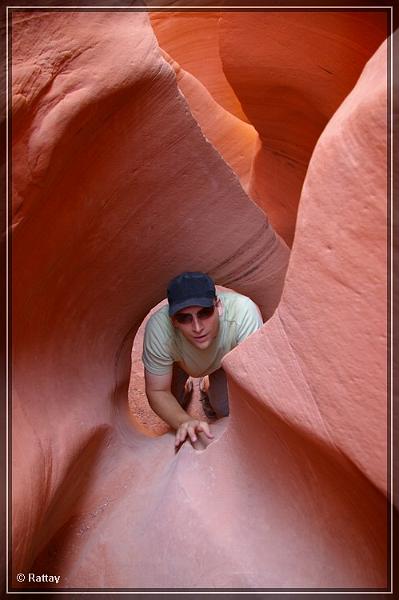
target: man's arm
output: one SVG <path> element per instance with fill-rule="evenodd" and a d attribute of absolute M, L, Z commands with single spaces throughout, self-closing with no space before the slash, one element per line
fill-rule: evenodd
<path fill-rule="evenodd" d="M 164 375 L 154 375 L 145 368 L 145 389 L 148 400 L 151 407 L 158 416 L 176 430 L 175 446 L 177 447 L 189 437 L 193 443 L 198 439 L 196 433 L 203 432 L 209 438 L 213 438 L 207 422 L 194 419 L 182 408 L 174 396 L 171 392 L 172 370 Z"/>

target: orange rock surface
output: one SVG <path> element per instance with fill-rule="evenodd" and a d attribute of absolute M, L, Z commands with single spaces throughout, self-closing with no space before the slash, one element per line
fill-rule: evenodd
<path fill-rule="evenodd" d="M 151 24 L 153 28 L 160 46 L 165 51 L 186 71 L 196 78 L 207 90 L 217 104 L 241 120 L 249 122 L 235 93 L 225 75 L 220 53 L 220 32 L 219 25 L 222 12 L 185 12 L 155 11 L 150 13 Z"/>
<path fill-rule="evenodd" d="M 215 101 L 212 96 L 200 81 L 182 68 L 164 51 L 163 55 L 175 70 L 178 87 L 183 94 L 189 105 L 190 111 L 200 126 L 205 136 L 220 153 L 225 161 L 233 170 L 239 178 L 243 188 L 247 191 L 251 173 L 252 164 L 258 141 L 258 135 L 253 127 L 226 110 Z"/>
<path fill-rule="evenodd" d="M 238 100 L 224 74 L 220 53 L 219 30 L 220 12 L 150 12 L 151 23 L 165 57 L 175 69 L 178 86 L 188 102 L 191 111 L 205 135 L 220 153 L 238 176 L 243 187 L 247 190 L 254 156 L 258 141 L 258 134 L 245 115 Z"/>
<path fill-rule="evenodd" d="M 386 45 L 368 59 L 379 44 L 380 16 L 359 18 L 356 27 L 346 13 L 334 13 L 327 22 L 334 30 L 318 26 L 316 40 L 308 27 L 291 36 L 290 54 L 320 47 L 320 56 L 330 55 L 342 69 L 342 85 L 325 106 L 331 90 L 322 73 L 308 82 L 317 118 L 303 121 L 300 153 L 309 161 L 310 146 L 316 143 L 303 186 L 294 245 L 288 266 L 289 249 L 239 183 L 248 176 L 248 153 L 236 173 L 234 151 L 228 160 L 204 130 L 218 132 L 206 110 L 217 109 L 225 125 L 235 102 L 223 83 L 219 96 L 206 78 L 194 42 L 191 60 L 158 43 L 161 26 L 143 12 L 38 12 L 13 13 L 13 216 L 12 239 L 13 301 L 12 323 L 13 367 L 12 396 L 12 589 L 16 589 L 16 573 L 48 573 L 62 577 L 56 590 L 96 588 L 381 588 L 387 586 L 386 417 Z M 175 455 L 173 433 L 148 436 L 128 406 L 132 343 L 147 312 L 164 298 L 167 281 L 182 270 L 207 270 L 217 283 L 251 296 L 260 306 L 266 325 L 223 359 L 229 382 L 231 415 L 214 424 L 215 442 L 184 446 Z M 284 111 L 269 113 L 270 97 L 277 101 L 285 53 L 273 73 L 278 51 L 266 53 L 270 66 L 264 70 L 246 54 L 244 40 L 240 59 L 254 83 L 256 73 L 270 94 L 256 111 L 240 97 L 245 112 L 264 142 L 275 119 L 285 145 L 292 123 Z M 236 17 L 223 15 L 219 46 L 226 76 L 239 96 L 244 93 L 237 80 L 239 57 L 226 59 Z M 259 26 L 282 35 L 280 13 L 257 14 Z M 217 57 L 214 17 L 209 22 L 209 56 Z M 49 585 L 25 581 L 23 587 L 38 590 Z M 234 121 L 246 132 L 249 126 L 237 112 Z M 354 30 L 371 44 L 363 51 Z M 192 106 L 202 96 L 208 108 Z M 256 165 L 251 185 L 260 180 Z M 270 202 L 279 214 L 279 198 Z M 301 99 L 297 111 L 305 118 Z M 287 96 L 295 109 L 295 94 Z"/>
<path fill-rule="evenodd" d="M 305 11 L 255 12 L 221 12 L 219 27 L 220 53 L 225 75 L 236 94 L 246 115 L 259 134 L 260 141 L 253 161 L 249 191 L 250 195 L 266 212 L 275 230 L 291 245 L 294 237 L 297 209 L 303 183 L 315 144 L 328 121 L 355 84 L 365 63 L 387 37 L 387 12 L 347 11 Z"/>

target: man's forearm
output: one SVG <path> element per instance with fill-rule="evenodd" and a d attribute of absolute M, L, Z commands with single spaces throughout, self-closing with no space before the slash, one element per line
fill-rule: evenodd
<path fill-rule="evenodd" d="M 180 405 L 172 393 L 167 391 L 152 391 L 146 393 L 150 406 L 159 417 L 172 427 L 177 430 L 182 423 L 190 419 L 190 417 Z"/>

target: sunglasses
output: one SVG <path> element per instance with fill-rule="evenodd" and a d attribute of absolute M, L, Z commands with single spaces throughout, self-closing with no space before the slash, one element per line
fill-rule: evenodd
<path fill-rule="evenodd" d="M 203 320 L 210 318 L 213 314 L 215 310 L 215 306 L 214 305 L 210 307 L 205 307 L 199 310 L 196 315 L 198 319 Z M 179 324 L 187 324 L 192 323 L 193 319 L 193 315 L 190 313 L 178 313 L 173 316 Z"/>

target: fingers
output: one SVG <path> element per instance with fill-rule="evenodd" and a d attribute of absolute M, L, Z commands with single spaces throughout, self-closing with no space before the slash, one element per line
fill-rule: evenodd
<path fill-rule="evenodd" d="M 181 426 L 180 426 L 176 432 L 175 441 L 175 447 L 177 447 L 182 443 L 185 441 L 187 434 L 187 429 Z"/>
<path fill-rule="evenodd" d="M 196 429 L 199 426 L 195 425 L 190 425 L 188 428 L 188 434 L 190 438 L 191 441 L 194 442 L 197 440 Z"/>
<path fill-rule="evenodd" d="M 214 438 L 214 435 L 211 433 L 209 425 L 207 422 L 201 421 L 200 424 L 197 429 L 199 431 L 201 431 L 210 439 Z"/>
<path fill-rule="evenodd" d="M 185 441 L 188 437 L 192 443 L 197 442 L 198 436 L 195 434 L 198 432 L 203 432 L 209 439 L 213 439 L 214 437 L 210 430 L 208 422 L 191 420 L 181 424 L 176 432 L 175 441 L 175 447 L 177 447 Z"/>
<path fill-rule="evenodd" d="M 192 421 L 188 422 L 185 422 L 180 425 L 176 432 L 175 443 L 175 447 L 176 447 L 183 443 L 187 439 L 187 434 L 192 441 L 196 441 L 195 431 L 195 427 L 192 426 Z M 194 435 L 194 440 L 193 438 Z"/>

